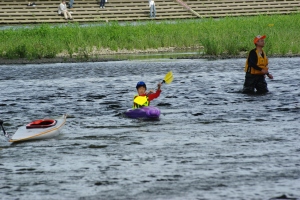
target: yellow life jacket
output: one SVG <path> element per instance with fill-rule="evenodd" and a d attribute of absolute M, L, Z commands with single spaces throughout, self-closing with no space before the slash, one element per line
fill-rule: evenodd
<path fill-rule="evenodd" d="M 260 53 L 256 50 L 255 51 L 257 55 L 257 66 L 258 66 L 263 69 L 268 69 L 268 59 L 264 51 L 262 51 L 264 56 L 263 58 Z M 244 71 L 255 75 L 263 75 L 263 73 L 259 70 L 256 69 L 252 67 L 249 68 L 248 63 L 249 56 L 248 54 L 248 58 L 247 58 Z"/>
<path fill-rule="evenodd" d="M 143 105 L 140 105 L 134 102 L 133 107 L 133 109 L 136 109 L 142 107 L 151 105 L 150 104 L 150 100 L 149 102 L 148 96 L 146 96 L 147 100 Z M 140 95 L 136 95 L 135 94 L 134 99 L 139 96 Z"/>

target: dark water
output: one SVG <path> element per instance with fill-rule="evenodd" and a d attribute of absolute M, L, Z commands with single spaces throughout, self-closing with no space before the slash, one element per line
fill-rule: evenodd
<path fill-rule="evenodd" d="M 156 60 L 92 63 L 0 66 L 0 101 L 1 117 L 8 132 L 12 134 L 21 126 L 34 119 L 58 116 L 64 113 L 70 114 L 61 137 L 48 140 L 9 144 L 2 136 L 0 142 L 0 199 L 93 199 L 246 199 L 279 199 L 283 196 L 300 199 L 300 147 L 299 143 L 300 97 L 299 85 L 300 81 L 299 58 L 274 58 L 269 61 L 274 80 L 267 79 L 270 93 L 266 95 L 256 96 L 245 95 L 240 93 L 244 79 L 244 59 L 211 61 L 203 60 Z M 152 105 L 158 106 L 162 113 L 160 121 L 142 121 L 123 118 L 122 113 L 132 105 L 132 99 L 135 94 L 135 84 L 141 80 L 145 80 L 149 88 L 154 88 L 169 70 L 173 70 L 174 80 L 170 85 L 164 85 L 160 98 L 153 101 Z"/>

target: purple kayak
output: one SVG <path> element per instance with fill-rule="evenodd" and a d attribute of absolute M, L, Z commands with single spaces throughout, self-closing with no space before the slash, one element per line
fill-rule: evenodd
<path fill-rule="evenodd" d="M 127 117 L 137 119 L 137 118 L 152 119 L 158 119 L 160 115 L 160 110 L 158 108 L 151 106 L 146 106 L 148 107 L 143 107 L 136 109 L 128 109 L 125 113 L 125 114 Z"/>

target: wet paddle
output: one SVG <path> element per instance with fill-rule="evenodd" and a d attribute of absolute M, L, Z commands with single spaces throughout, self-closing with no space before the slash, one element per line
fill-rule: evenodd
<path fill-rule="evenodd" d="M 163 84 L 163 83 L 170 84 L 173 80 L 173 75 L 172 71 L 169 71 L 165 76 L 163 81 L 160 83 Z M 147 97 L 145 96 L 139 96 L 135 98 L 134 101 L 136 103 L 139 105 L 143 105 L 147 100 Z"/>

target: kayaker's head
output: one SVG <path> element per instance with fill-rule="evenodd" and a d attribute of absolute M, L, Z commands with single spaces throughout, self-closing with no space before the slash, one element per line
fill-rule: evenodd
<path fill-rule="evenodd" d="M 136 88 L 139 95 L 141 95 L 145 94 L 147 88 L 145 83 L 142 81 L 141 81 L 137 83 Z"/>

